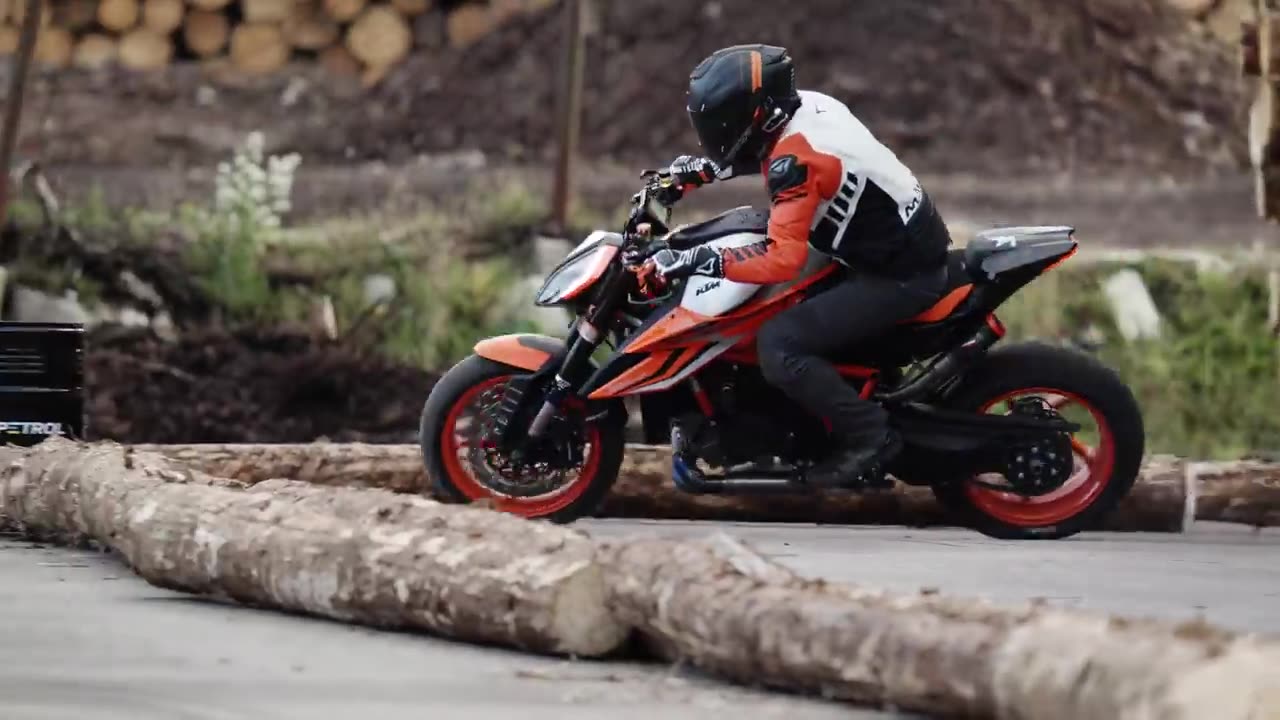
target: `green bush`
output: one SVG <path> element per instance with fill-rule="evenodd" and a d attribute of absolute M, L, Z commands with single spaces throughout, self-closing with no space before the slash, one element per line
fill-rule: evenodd
<path fill-rule="evenodd" d="M 1040 279 L 1010 300 L 1000 314 L 1010 329 L 1010 339 L 1032 337 L 1063 342 L 1093 336 L 1098 357 L 1116 369 L 1132 387 L 1144 411 L 1149 451 L 1200 457 L 1225 458 L 1280 448 L 1280 420 L 1273 408 L 1280 393 L 1280 366 L 1276 339 L 1267 325 L 1268 292 L 1266 271 L 1247 267 L 1232 272 L 1198 271 L 1191 263 L 1150 259 L 1144 262 L 1067 265 Z M 1139 271 L 1162 315 L 1162 336 L 1157 339 L 1126 341 L 1115 328 L 1101 286 L 1110 274 L 1127 267 Z"/>

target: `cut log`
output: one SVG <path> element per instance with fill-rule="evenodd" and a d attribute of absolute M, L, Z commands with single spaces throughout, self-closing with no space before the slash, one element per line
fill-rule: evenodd
<path fill-rule="evenodd" d="M 455 48 L 465 48 L 493 30 L 498 25 L 498 18 L 487 6 L 474 4 L 464 4 L 457 7 L 449 13 L 446 23 L 446 31 L 450 45 Z"/>
<path fill-rule="evenodd" d="M 299 3 L 294 6 L 293 11 L 283 24 L 282 28 L 286 38 L 293 47 L 305 50 L 320 51 L 335 44 L 339 39 L 341 32 L 339 25 L 331 18 L 327 16 L 316 3 Z"/>
<path fill-rule="evenodd" d="M 123 33 L 136 25 L 140 17 L 140 9 L 137 0 L 100 0 L 97 12 L 97 18 L 100 25 L 107 30 L 117 33 Z"/>
<path fill-rule="evenodd" d="M 705 541 L 629 540 L 606 547 L 605 575 L 612 607 L 623 621 L 640 629 L 662 655 L 734 680 L 950 717 L 1066 719 L 1093 718 L 1205 718 L 1241 720 L 1273 716 L 1280 699 L 1280 645 L 1251 636 L 1237 636 L 1195 622 L 1178 625 L 1056 609 L 1034 604 L 1004 609 L 983 601 L 876 592 L 802 578 L 727 537 L 721 535 Z"/>
<path fill-rule="evenodd" d="M 333 45 L 323 50 L 319 56 L 319 62 L 326 72 L 339 77 L 358 78 L 361 73 L 361 68 L 359 63 L 343 45 Z"/>
<path fill-rule="evenodd" d="M 233 67 L 242 72 L 253 75 L 270 73 L 280 69 L 287 63 L 292 50 L 279 26 L 271 24 L 242 23 L 236 26 L 231 35 L 229 56 Z"/>
<path fill-rule="evenodd" d="M 33 59 L 41 65 L 51 68 L 63 68 L 70 64 L 74 47 L 74 40 L 70 31 L 64 28 L 53 26 L 46 26 L 39 31 L 33 53 Z"/>
<path fill-rule="evenodd" d="M 231 0 L 187 0 L 192 6 L 200 10 L 207 11 L 215 11 L 222 10 L 230 4 Z"/>
<path fill-rule="evenodd" d="M 275 23 L 282 22 L 290 16 L 293 10 L 294 0 L 240 0 L 244 20 L 251 23 Z"/>
<path fill-rule="evenodd" d="M 147 71 L 160 69 L 168 65 L 173 55 L 173 44 L 169 37 L 158 33 L 146 27 L 140 27 L 129 32 L 120 38 L 117 52 L 120 65 L 134 70 Z"/>
<path fill-rule="evenodd" d="M 115 61 L 117 54 L 117 41 L 107 34 L 91 33 L 80 38 L 73 53 L 72 64 L 78 67 L 89 69 L 101 68 Z"/>
<path fill-rule="evenodd" d="M 97 12 L 98 2 L 94 0 L 61 0 L 54 5 L 52 23 L 72 31 L 80 31 L 92 26 L 97 20 Z"/>
<path fill-rule="evenodd" d="M 352 56 L 368 67 L 381 69 L 389 67 L 404 58 L 409 52 L 412 42 L 410 26 L 399 13 L 387 6 L 373 6 L 364 11 L 348 30 L 345 43 Z"/>
<path fill-rule="evenodd" d="M 549 653 L 594 656 L 615 650 L 625 639 L 628 629 L 616 622 L 605 603 L 603 579 L 593 542 L 584 534 L 547 523 L 532 523 L 488 510 L 443 505 L 421 498 L 374 490 L 320 488 L 303 483 L 275 480 L 247 490 L 224 479 L 183 476 L 158 456 L 134 452 L 111 443 L 84 445 L 57 438 L 25 451 L 0 450 L 0 514 L 31 535 L 71 541 L 91 540 L 116 550 L 135 571 L 152 584 L 181 591 L 227 597 L 242 602 L 384 627 L 415 628 L 455 638 Z"/>
<path fill-rule="evenodd" d="M 412 17 L 420 15 L 425 13 L 432 9 L 433 5 L 432 0 L 391 0 L 391 5 L 401 14 L 405 16 Z"/>
<path fill-rule="evenodd" d="M 20 31 L 16 27 L 6 24 L 0 26 L 0 55 L 11 55 L 17 52 L 20 42 Z"/>
<path fill-rule="evenodd" d="M 182 0 L 144 0 L 143 11 L 143 25 L 160 35 L 169 35 L 182 27 L 185 8 Z"/>
<path fill-rule="evenodd" d="M 670 450 L 666 447 L 629 445 L 618 481 L 597 515 L 606 517 L 855 524 L 889 524 L 923 527 L 955 524 L 954 516 L 938 504 L 930 489 L 900 484 L 891 491 L 864 495 L 825 495 L 763 498 L 687 494 L 677 490 L 670 481 Z M 277 444 L 139 445 L 141 449 L 157 452 L 204 471 L 249 482 L 284 477 L 320 484 L 379 487 L 401 492 L 430 492 L 417 445 L 375 445 L 355 443 L 315 443 L 311 444 Z M 1104 523 L 1101 529 L 1114 531 L 1181 532 L 1191 521 L 1252 522 L 1235 518 L 1255 518 L 1268 522 L 1280 514 L 1280 504 L 1271 493 L 1239 491 L 1239 485 L 1213 479 L 1221 463 L 1192 463 L 1159 454 L 1146 459 L 1134 489 Z M 1280 477 L 1280 465 L 1258 463 L 1234 466 L 1247 469 L 1229 477 L 1257 477 L 1264 487 L 1275 487 L 1273 478 Z M 1188 487 L 1195 489 L 1189 503 Z"/>
<path fill-rule="evenodd" d="M 1239 461 L 1222 463 L 1202 463 L 1197 465 L 1195 514 L 1197 519 L 1245 524 L 1261 527 L 1280 527 L 1280 464 L 1256 461 Z"/>
<path fill-rule="evenodd" d="M 508 19 L 523 14 L 533 14 L 547 9 L 555 5 L 557 0 L 490 0 L 489 5 L 498 22 L 504 22 Z"/>
<path fill-rule="evenodd" d="M 187 48 L 194 54 L 202 58 L 212 57 L 221 53 L 228 43 L 230 28 L 227 18 L 223 13 L 214 11 L 195 10 L 188 13 L 184 21 L 183 40 Z"/>
<path fill-rule="evenodd" d="M 365 7 L 367 0 L 323 0 L 323 4 L 325 11 L 331 18 L 340 23 L 348 22 L 356 18 Z"/>
<path fill-rule="evenodd" d="M 6 9 L 7 21 L 16 28 L 20 28 L 23 24 L 26 17 L 27 5 L 27 0 L 9 0 Z M 42 0 L 39 26 L 43 28 L 53 24 L 53 11 L 48 0 Z"/>

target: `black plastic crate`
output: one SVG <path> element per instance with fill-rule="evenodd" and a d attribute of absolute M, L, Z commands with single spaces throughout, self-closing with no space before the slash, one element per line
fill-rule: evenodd
<path fill-rule="evenodd" d="M 53 435 L 84 439 L 86 430 L 84 388 L 84 326 L 76 323 L 34 323 L 0 322 L 0 444 L 32 446 Z"/>

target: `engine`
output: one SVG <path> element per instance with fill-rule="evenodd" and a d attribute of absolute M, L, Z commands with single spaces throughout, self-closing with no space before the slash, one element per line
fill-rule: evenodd
<path fill-rule="evenodd" d="M 715 421 L 698 412 L 683 413 L 673 419 L 672 449 L 688 462 L 700 460 L 713 467 L 730 467 L 749 463 L 772 467 L 780 462 L 791 466 L 798 460 L 812 456 L 814 443 L 825 442 L 826 432 L 821 422 L 806 415 L 785 395 L 764 381 L 756 368 L 731 367 L 720 372 L 705 374 L 703 382 L 720 411 Z"/>

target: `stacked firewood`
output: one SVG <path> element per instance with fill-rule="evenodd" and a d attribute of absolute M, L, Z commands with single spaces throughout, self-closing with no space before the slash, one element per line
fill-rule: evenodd
<path fill-rule="evenodd" d="M 246 74 L 268 74 L 279 70 L 293 59 L 313 61 L 336 73 L 360 75 L 374 82 L 417 48 L 466 47 L 517 14 L 545 11 L 556 0 L 463 0 L 447 3 L 440 0 L 42 0 L 41 27 L 35 50 L 36 61 L 45 67 L 99 68 L 113 63 L 136 71 L 156 70 L 181 61 L 223 60 Z M 0 56 L 15 53 L 28 0 L 0 0 Z"/>

